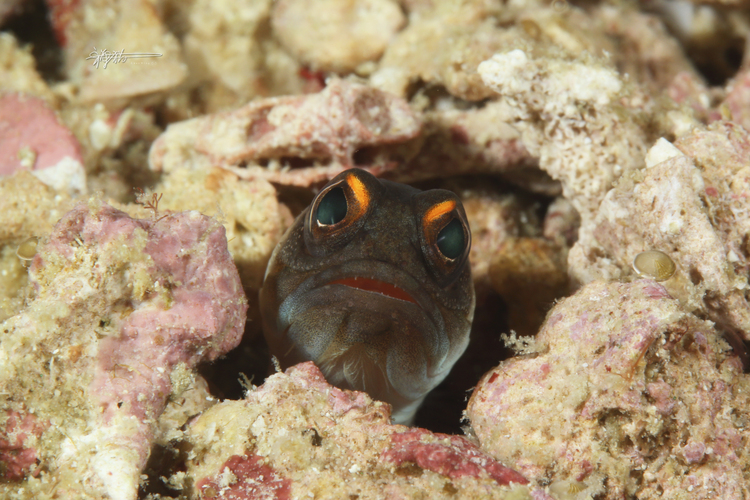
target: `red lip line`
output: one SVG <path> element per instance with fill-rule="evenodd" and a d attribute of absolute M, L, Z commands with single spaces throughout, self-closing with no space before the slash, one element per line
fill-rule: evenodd
<path fill-rule="evenodd" d="M 367 291 L 375 292 L 384 295 L 401 300 L 417 304 L 416 300 L 404 290 L 394 285 L 379 280 L 359 277 L 337 279 L 328 284 L 339 284 Z"/>

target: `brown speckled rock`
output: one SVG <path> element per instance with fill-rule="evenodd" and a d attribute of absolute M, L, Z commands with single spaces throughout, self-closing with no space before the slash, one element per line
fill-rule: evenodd
<path fill-rule="evenodd" d="M 508 305 L 508 323 L 510 328 L 521 335 L 535 335 L 553 301 L 565 295 L 567 291 L 568 280 L 565 262 L 567 250 L 543 238 L 522 237 L 518 238 L 509 237 L 497 247 L 489 268 L 489 276 L 494 290 L 501 295 Z"/>
<path fill-rule="evenodd" d="M 370 76 L 370 85 L 406 98 L 410 85 L 417 82 L 444 86 L 450 94 L 471 101 L 477 101 L 491 96 L 492 92 L 482 81 L 476 71 L 477 65 L 523 34 L 516 28 L 501 31 L 490 18 L 480 23 L 466 22 L 459 17 L 447 19 L 441 16 L 414 17 L 404 30 L 396 36 L 383 55 L 378 70 Z"/>
<path fill-rule="evenodd" d="M 646 134 L 636 119 L 643 111 L 638 109 L 641 96 L 625 83 L 622 76 L 606 60 L 574 59 L 551 55 L 537 55 L 534 51 L 518 49 L 499 53 L 479 65 L 478 70 L 485 84 L 512 104 L 514 119 L 513 125 L 520 131 L 523 143 L 532 156 L 539 157 L 539 167 L 561 183 L 563 195 L 570 201 L 581 216 L 581 232 L 585 234 L 591 230 L 591 220 L 604 196 L 623 173 L 639 168 L 646 150 Z"/>

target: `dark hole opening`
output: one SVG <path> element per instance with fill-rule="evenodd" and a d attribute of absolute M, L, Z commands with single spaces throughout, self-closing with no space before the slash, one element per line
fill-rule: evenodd
<path fill-rule="evenodd" d="M 705 78 L 708 84 L 714 86 L 722 86 L 726 85 L 727 81 L 734 77 L 740 68 L 744 55 L 744 39 L 730 39 L 723 40 L 721 46 L 702 46 L 695 44 L 687 47 L 687 51 L 701 75 Z"/>
<path fill-rule="evenodd" d="M 180 490 L 172 487 L 163 480 L 162 477 L 167 478 L 179 472 L 185 472 L 187 469 L 185 462 L 186 456 L 186 450 L 169 446 L 156 445 L 152 449 L 147 463 L 143 471 L 147 478 L 141 482 L 139 489 L 139 498 L 155 497 L 158 498 L 178 498 L 182 497 Z"/>
<path fill-rule="evenodd" d="M 45 81 L 50 82 L 62 81 L 64 77 L 63 57 L 62 50 L 57 41 L 48 19 L 50 14 L 43 0 L 35 0 L 30 2 L 22 4 L 15 16 L 11 16 L 2 27 L 2 31 L 10 31 L 17 39 L 20 46 L 31 44 L 31 51 L 34 56 L 37 70 Z"/>
<path fill-rule="evenodd" d="M 699 270 L 695 267 L 691 267 L 689 271 L 689 276 L 691 281 L 694 285 L 698 285 L 703 281 L 703 277 Z"/>

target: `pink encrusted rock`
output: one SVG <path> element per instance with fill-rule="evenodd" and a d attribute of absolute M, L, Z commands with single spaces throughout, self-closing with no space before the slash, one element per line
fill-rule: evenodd
<path fill-rule="evenodd" d="M 468 441 L 465 437 L 438 433 L 434 434 L 424 429 L 415 429 L 391 435 L 391 448 L 385 451 L 380 457 L 384 460 L 399 465 L 410 461 L 423 468 L 454 479 L 465 477 L 480 477 L 484 472 L 494 479 L 498 484 L 507 485 L 511 483 L 528 484 L 528 480 L 515 471 L 502 465 L 478 449 L 476 445 Z"/>
<path fill-rule="evenodd" d="M 62 496 L 128 500 L 136 497 L 142 468 L 146 463 L 157 428 L 156 422 L 169 399 L 189 387 L 192 370 L 198 362 L 213 360 L 238 345 L 244 328 L 247 304 L 236 268 L 229 253 L 222 224 L 196 212 L 168 214 L 158 218 L 138 220 L 105 204 L 80 204 L 62 218 L 31 263 L 30 278 L 35 292 L 27 307 L 0 325 L 0 359 L 14 362 L 0 364 L 0 383 L 6 395 L 0 411 L 32 414 L 41 422 L 50 422 L 33 448 L 40 463 L 41 483 L 22 476 L 13 487 L 23 499 L 48 494 L 52 484 Z M 1 438 L 9 442 L 11 430 L 7 425 Z"/>
<path fill-rule="evenodd" d="M 273 469 L 263 463 L 263 458 L 256 455 L 234 455 L 227 460 L 220 469 L 221 473 L 213 480 L 206 478 L 198 483 L 195 487 L 199 494 L 199 498 L 215 498 L 220 490 L 222 498 L 230 500 L 249 500 L 263 498 L 278 500 L 288 500 L 290 491 L 290 480 L 279 477 Z"/>
<path fill-rule="evenodd" d="M 59 247 L 61 253 L 68 250 L 72 235 L 78 234 L 84 242 L 93 240 L 105 244 L 140 229 L 149 232 L 144 250 L 153 260 L 156 273 L 152 286 L 121 326 L 119 336 L 107 337 L 100 342 L 97 368 L 92 387 L 104 410 L 105 422 L 123 412 L 137 416 L 141 423 L 159 416 L 171 391 L 170 371 L 180 362 L 192 368 L 200 361 L 210 361 L 236 347 L 242 335 L 246 308 L 237 274 L 227 249 L 223 226 L 219 229 L 210 218 L 191 212 L 169 215 L 161 222 L 139 221 L 130 218 L 113 210 L 98 214 L 98 221 L 68 216 L 58 225 L 58 232 L 51 237 L 49 245 Z M 133 368 L 133 361 L 146 369 Z M 66 222 L 73 223 L 74 227 L 66 227 Z M 171 297 L 162 291 L 168 289 Z"/>
<path fill-rule="evenodd" d="M 745 295 L 750 283 L 747 278 L 750 267 L 747 251 L 747 240 L 750 234 L 750 213 L 747 208 L 750 197 L 750 133 L 740 126 L 730 122 L 714 122 L 705 130 L 697 130 L 672 144 L 664 139 L 657 141 L 647 155 L 644 169 L 633 175 L 623 176 L 615 188 L 607 194 L 599 207 L 591 235 L 583 235 L 571 252 L 569 263 L 571 274 L 583 283 L 598 278 L 617 279 L 632 274 L 631 265 L 636 254 L 648 250 L 662 250 L 676 263 L 676 274 L 663 284 L 671 295 L 680 300 L 687 310 L 698 312 L 745 339 L 750 339 L 750 304 Z"/>
<path fill-rule="evenodd" d="M 40 98 L 18 93 L 0 94 L 0 175 L 8 175 L 21 168 L 40 170 L 55 166 L 66 159 L 81 166 L 82 160 L 80 145 L 72 132 L 59 121 L 54 111 Z"/>
<path fill-rule="evenodd" d="M 544 480 L 553 495 L 574 491 L 583 497 L 603 498 L 679 499 L 689 490 L 691 499 L 744 498 L 750 493 L 745 477 L 750 463 L 742 445 L 750 436 L 744 411 L 750 402 L 750 379 L 742 371 L 741 363 L 711 324 L 690 314 L 658 284 L 648 279 L 627 283 L 592 282 L 553 308 L 535 341 L 525 347 L 528 354 L 509 359 L 484 376 L 473 393 L 467 412 L 483 450 L 533 480 Z"/>
<path fill-rule="evenodd" d="M 727 94 L 725 99 L 719 107 L 720 113 L 724 106 L 729 113 L 729 120 L 742 125 L 745 129 L 750 131 L 750 68 L 746 68 L 738 73 L 727 86 Z"/>
<path fill-rule="evenodd" d="M 675 75 L 666 90 L 668 97 L 677 103 L 687 105 L 695 114 L 699 118 L 703 121 L 708 121 L 711 111 L 709 107 L 711 102 L 711 94 L 707 85 L 703 82 L 701 78 L 690 71 L 681 71 Z"/>
<path fill-rule="evenodd" d="M 426 494 L 436 498 L 506 498 L 530 493 L 525 478 L 484 453 L 465 437 L 436 434 L 426 430 L 390 424 L 390 410 L 387 404 L 371 400 L 365 393 L 340 390 L 328 384 L 318 368 L 310 361 L 269 377 L 263 385 L 248 392 L 245 399 L 217 404 L 190 423 L 185 435 L 192 452 L 187 464 L 187 478 L 192 482 L 195 496 L 210 497 L 251 498 L 249 491 L 266 494 L 270 498 L 303 498 L 309 494 L 322 498 L 350 498 L 352 494 L 362 498 L 412 498 Z"/>
<path fill-rule="evenodd" d="M 384 92 L 360 84 L 333 79 L 322 92 L 310 95 L 262 99 L 230 112 L 211 115 L 173 124 L 153 144 L 149 157 L 150 167 L 157 171 L 171 171 L 181 167 L 206 169 L 213 165 L 230 168 L 242 178 L 261 178 L 283 184 L 306 186 L 330 179 L 346 168 L 354 166 L 354 153 L 361 149 L 403 142 L 418 135 L 421 123 L 406 101 Z M 384 160 L 362 167 L 376 174 L 393 168 L 394 164 Z M 295 169 L 294 162 L 300 160 L 315 164 Z M 291 168 L 282 168 L 291 160 Z M 260 163 L 268 163 L 267 169 Z"/>
<path fill-rule="evenodd" d="M 21 480 L 37 462 L 38 454 L 36 447 L 37 441 L 46 426 L 40 422 L 33 414 L 26 413 L 22 414 L 14 410 L 6 411 L 3 431 L 0 435 L 0 477 L 12 481 Z M 39 471 L 35 470 L 33 475 L 38 475 Z"/>

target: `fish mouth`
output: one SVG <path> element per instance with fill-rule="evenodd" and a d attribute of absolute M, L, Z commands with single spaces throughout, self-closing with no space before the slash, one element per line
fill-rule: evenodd
<path fill-rule="evenodd" d="M 333 341 L 337 341 L 339 349 L 347 348 L 358 342 L 370 345 L 390 339 L 398 345 L 416 342 L 423 344 L 426 348 L 405 347 L 401 350 L 422 350 L 431 367 L 441 367 L 449 348 L 449 340 L 441 308 L 424 285 L 405 270 L 388 262 L 358 259 L 343 262 L 313 273 L 288 294 L 279 307 L 279 331 L 289 330 L 288 337 L 298 347 L 299 353 L 295 358 L 319 361 Z M 400 331 L 408 326 L 414 335 L 398 335 L 392 338 L 388 332 L 394 328 Z M 332 350 L 326 355 L 332 360 L 335 356 Z M 336 357 L 344 351 L 336 351 Z"/>
<path fill-rule="evenodd" d="M 328 282 L 327 285 L 342 285 L 364 291 L 376 293 L 395 299 L 419 305 L 416 299 L 404 289 L 390 283 L 377 279 L 369 278 L 358 276 L 342 278 Z"/>
<path fill-rule="evenodd" d="M 327 290 L 331 293 L 337 295 L 347 289 L 363 298 L 369 296 L 374 300 L 369 301 L 371 305 L 379 304 L 383 307 L 388 308 L 387 302 L 398 308 L 419 308 L 438 331 L 443 331 L 444 325 L 442 315 L 434 299 L 424 286 L 408 272 L 391 263 L 380 261 L 355 259 L 336 265 L 324 270 L 301 285 L 298 289 L 307 291 L 318 290 Z"/>

